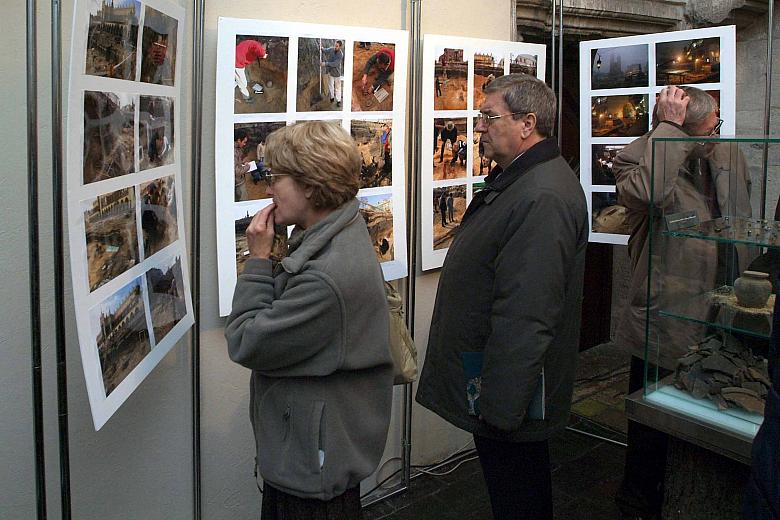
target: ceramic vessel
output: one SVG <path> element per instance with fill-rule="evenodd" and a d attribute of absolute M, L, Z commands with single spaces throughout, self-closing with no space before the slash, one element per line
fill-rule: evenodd
<path fill-rule="evenodd" d="M 746 270 L 734 283 L 734 289 L 737 300 L 740 305 L 744 307 L 755 308 L 760 308 L 765 306 L 772 291 L 772 285 L 769 279 L 769 275 L 763 272 Z"/>

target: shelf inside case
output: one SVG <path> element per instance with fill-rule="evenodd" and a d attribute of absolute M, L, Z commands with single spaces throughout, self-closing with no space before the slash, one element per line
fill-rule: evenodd
<path fill-rule="evenodd" d="M 695 217 L 688 218 L 691 225 L 685 226 L 683 220 L 677 225 L 668 224 L 668 229 L 662 233 L 664 236 L 702 239 L 730 243 L 734 243 L 765 247 L 780 247 L 780 221 L 741 217 L 725 216 L 699 223 Z"/>
<path fill-rule="evenodd" d="M 775 296 L 771 295 L 766 305 L 761 308 L 747 308 L 741 306 L 737 303 L 732 286 L 722 286 L 715 289 L 684 300 L 675 302 L 658 310 L 660 316 L 669 317 L 698 323 L 734 333 L 740 333 L 763 339 L 769 339 L 771 332 L 772 318 Z"/>

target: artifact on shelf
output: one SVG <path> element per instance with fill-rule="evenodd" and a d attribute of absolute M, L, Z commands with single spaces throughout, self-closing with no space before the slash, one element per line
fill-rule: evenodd
<path fill-rule="evenodd" d="M 770 295 L 772 292 L 772 285 L 769 279 L 768 273 L 758 271 L 746 270 L 734 283 L 734 290 L 737 300 L 742 307 L 755 308 L 760 308 L 765 307 Z"/>

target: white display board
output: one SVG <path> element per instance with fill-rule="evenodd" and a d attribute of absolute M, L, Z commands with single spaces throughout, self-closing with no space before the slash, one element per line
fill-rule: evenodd
<path fill-rule="evenodd" d="M 427 270 L 441 267 L 451 242 L 468 204 L 494 164 L 480 153 L 479 135 L 474 132 L 474 119 L 484 98 L 484 86 L 495 78 L 508 73 L 520 72 L 533 75 L 543 80 L 545 75 L 546 53 L 544 45 L 424 34 L 421 141 L 422 155 L 421 188 L 422 270 Z M 430 137 L 433 136 L 433 154 L 431 148 Z"/>
<path fill-rule="evenodd" d="M 591 218 L 590 241 L 615 244 L 628 244 L 628 230 L 621 226 L 623 209 L 617 204 L 615 180 L 612 170 L 612 159 L 625 145 L 649 131 L 657 93 L 667 85 L 694 86 L 710 93 L 720 104 L 720 117 L 724 120 L 721 135 L 734 135 L 736 127 L 735 82 L 736 63 L 735 26 L 709 28 L 580 42 L 580 180 L 586 195 Z"/>
<path fill-rule="evenodd" d="M 386 280 L 406 277 L 405 165 L 404 136 L 407 75 L 408 35 L 406 31 L 244 19 L 220 18 L 218 28 L 215 153 L 217 246 L 221 316 L 229 315 L 236 279 L 248 255 L 245 230 L 251 216 L 272 202 L 265 192 L 264 184 L 250 173 L 236 178 L 234 163 L 257 162 L 263 151 L 257 148 L 269 133 L 281 126 L 304 120 L 336 121 L 354 136 L 362 155 L 361 187 L 358 196 Z M 378 54 L 391 55 L 394 71 L 388 82 L 378 80 L 379 71 L 371 66 L 367 76 L 368 91 L 363 89 L 362 77 L 367 62 Z M 343 76 L 340 96 L 337 76 L 330 77 L 320 64 L 327 62 L 338 40 L 343 51 Z M 258 60 L 252 54 L 246 67 L 242 58 L 252 41 L 259 43 L 266 57 Z M 234 137 L 236 129 L 247 133 L 248 143 L 235 154 Z"/>
<path fill-rule="evenodd" d="M 67 195 L 70 253 L 77 328 L 85 377 L 95 430 L 103 425 L 194 323 L 190 290 L 181 183 L 182 131 L 182 52 L 186 22 L 184 8 L 165 0 L 79 0 L 75 3 L 67 119 Z"/>

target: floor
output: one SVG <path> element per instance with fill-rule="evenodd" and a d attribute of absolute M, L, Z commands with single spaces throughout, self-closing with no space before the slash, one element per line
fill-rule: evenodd
<path fill-rule="evenodd" d="M 626 427 L 623 400 L 627 388 L 629 356 L 609 342 L 582 353 L 573 400 L 571 421 L 568 429 L 550 441 L 555 518 L 568 520 L 589 519 L 619 519 L 620 515 L 612 500 L 623 474 L 624 448 L 617 443 L 624 443 Z M 464 462 L 449 474 L 438 476 L 423 474 L 413 478 L 409 491 L 368 506 L 364 512 L 365 520 L 483 520 L 491 518 L 490 507 L 479 463 L 475 458 Z M 443 473 L 456 467 L 455 463 L 435 471 Z M 593 437 L 585 434 L 595 435 L 604 439 Z"/>

